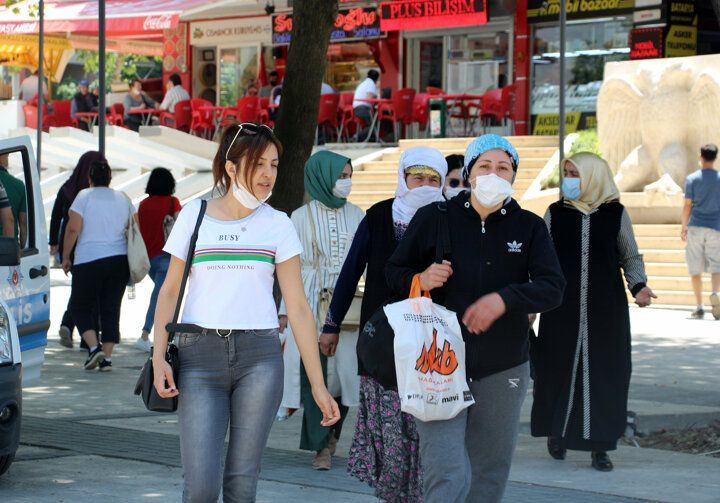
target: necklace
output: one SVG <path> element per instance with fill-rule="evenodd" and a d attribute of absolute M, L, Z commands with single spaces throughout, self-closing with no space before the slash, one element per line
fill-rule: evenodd
<path fill-rule="evenodd" d="M 246 232 L 248 223 L 253 219 L 255 215 L 259 213 L 264 205 L 261 205 L 253 211 L 249 216 L 241 220 L 241 230 L 242 232 Z"/>

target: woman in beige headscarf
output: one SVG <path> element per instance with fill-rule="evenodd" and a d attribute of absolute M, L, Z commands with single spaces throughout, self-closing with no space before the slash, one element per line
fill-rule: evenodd
<path fill-rule="evenodd" d="M 614 449 L 627 423 L 627 401 L 631 370 L 629 309 L 621 269 L 631 293 L 640 307 L 648 306 L 656 295 L 647 287 L 643 259 L 639 253 L 628 214 L 619 201 L 620 194 L 607 163 L 595 154 L 582 152 L 566 160 L 563 167 L 562 199 L 551 205 L 545 215 L 567 283 L 562 306 L 541 316 L 538 337 L 531 340 L 531 358 L 535 374 L 531 428 L 533 436 L 548 437 L 548 451 L 554 459 L 565 459 L 566 449 L 591 451 L 592 466 L 601 471 L 610 471 L 614 467 L 606 452 Z"/>

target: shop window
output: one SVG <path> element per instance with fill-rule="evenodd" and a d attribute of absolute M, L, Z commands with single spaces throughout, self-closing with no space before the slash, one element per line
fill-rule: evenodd
<path fill-rule="evenodd" d="M 360 82 L 366 78 L 368 70 L 378 67 L 367 43 L 363 42 L 333 43 L 329 45 L 327 52 L 327 61 L 325 75 L 325 82 L 331 86 L 337 93 L 348 92 L 353 92 Z"/>
<path fill-rule="evenodd" d="M 598 92 L 602 83 L 605 63 L 612 61 L 621 61 L 629 59 L 628 39 L 632 24 L 631 19 L 617 18 L 612 20 L 599 20 L 592 22 L 574 23 L 567 25 L 566 38 L 566 78 L 565 99 L 567 112 L 583 115 L 583 119 L 575 122 L 593 127 Z M 560 48 L 559 27 L 555 26 L 537 26 L 534 31 L 534 49 L 532 71 L 533 83 L 532 87 L 531 108 L 532 115 L 557 115 L 559 104 L 559 52 Z"/>
<path fill-rule="evenodd" d="M 238 99 L 245 95 L 250 84 L 257 78 L 258 72 L 258 49 L 255 45 L 246 47 L 228 48 L 220 49 L 219 58 L 219 105 L 224 106 L 235 106 Z"/>

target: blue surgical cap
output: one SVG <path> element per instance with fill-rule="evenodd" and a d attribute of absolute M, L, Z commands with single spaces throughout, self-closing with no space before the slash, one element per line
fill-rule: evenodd
<path fill-rule="evenodd" d="M 519 161 L 519 156 L 514 146 L 505 138 L 495 134 L 485 134 L 473 140 L 467 148 L 464 156 L 463 177 L 467 178 L 469 175 L 470 168 L 478 157 L 489 150 L 498 149 L 504 151 L 511 157 L 514 171 L 517 172 Z"/>

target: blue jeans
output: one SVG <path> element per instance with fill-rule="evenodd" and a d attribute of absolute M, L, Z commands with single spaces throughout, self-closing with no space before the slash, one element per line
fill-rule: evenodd
<path fill-rule="evenodd" d="M 284 368 L 279 338 L 277 329 L 242 331 L 229 337 L 220 337 L 213 332 L 207 335 L 182 334 L 176 338 L 180 363 L 178 388 L 180 393 L 178 411 L 182 463 L 184 481 L 183 502 L 216 502 L 222 485 L 224 502 L 254 502 L 260 469 L 261 456 L 282 397 Z M 223 473 L 222 459 L 228 423 L 230 427 L 230 436 Z"/>
<path fill-rule="evenodd" d="M 167 274 L 170 262 L 170 254 L 163 253 L 150 259 L 150 264 L 149 277 L 154 283 L 154 287 L 151 296 L 150 301 L 146 315 L 143 331 L 150 333 L 153 326 L 155 312 L 158 295 Z"/>

